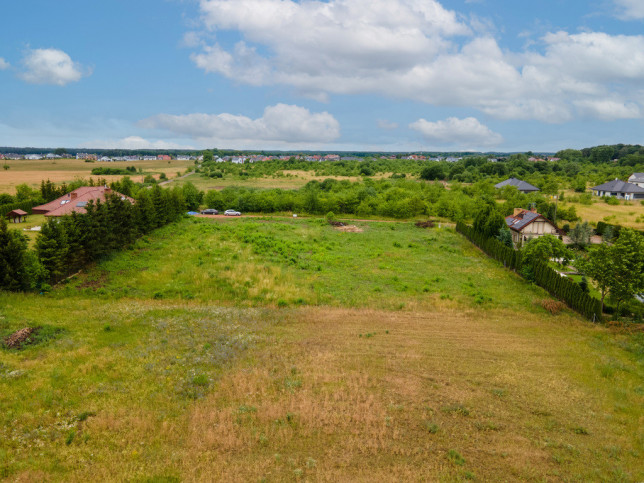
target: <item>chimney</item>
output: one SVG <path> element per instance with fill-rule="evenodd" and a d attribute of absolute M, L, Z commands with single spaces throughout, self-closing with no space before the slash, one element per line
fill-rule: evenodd
<path fill-rule="evenodd" d="M 534 206 L 533 205 L 530 209 L 531 212 L 533 213 L 537 213 L 536 207 Z"/>
<path fill-rule="evenodd" d="M 71 195 L 71 200 L 73 200 L 77 198 L 77 194 L 76 192 L 72 192 Z"/>
<path fill-rule="evenodd" d="M 514 208 L 514 212 L 513 216 L 515 216 L 522 212 L 524 210 L 521 208 Z"/>

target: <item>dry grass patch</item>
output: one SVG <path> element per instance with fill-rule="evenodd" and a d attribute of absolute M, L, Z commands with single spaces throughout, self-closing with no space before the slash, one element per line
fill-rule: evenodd
<path fill-rule="evenodd" d="M 571 359 L 582 358 L 588 364 L 592 355 L 571 355 L 564 330 L 586 338 L 593 330 L 569 317 L 557 317 L 556 326 L 531 314 L 523 321 L 500 311 L 485 316 L 448 310 L 417 314 L 320 308 L 296 311 L 297 322 L 288 326 L 285 342 L 262 353 L 251 364 L 229 375 L 209 398 L 199 403 L 190 414 L 182 473 L 195 481 L 212 474 L 226 480 L 306 478 L 327 481 L 347 480 L 370 481 L 463 479 L 474 477 L 486 481 L 514 479 L 609 479 L 620 472 L 632 478 L 643 474 L 634 441 L 624 436 L 620 424 L 615 424 L 605 403 L 611 400 L 610 389 L 585 387 L 576 377 L 574 370 L 593 370 L 591 366 L 571 366 Z M 622 448 L 618 462 L 598 454 L 598 449 L 613 446 Z"/>

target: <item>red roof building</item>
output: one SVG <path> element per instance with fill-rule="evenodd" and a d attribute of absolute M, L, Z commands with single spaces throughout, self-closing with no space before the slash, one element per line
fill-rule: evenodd
<path fill-rule="evenodd" d="M 91 187 L 81 187 L 57 199 L 45 204 L 38 206 L 32 208 L 32 214 L 43 214 L 46 216 L 61 216 L 68 215 L 74 212 L 81 214 L 86 212 L 85 207 L 90 200 L 104 202 L 108 196 L 113 195 L 119 196 L 122 199 L 134 204 L 134 199 L 116 192 L 105 186 Z"/>

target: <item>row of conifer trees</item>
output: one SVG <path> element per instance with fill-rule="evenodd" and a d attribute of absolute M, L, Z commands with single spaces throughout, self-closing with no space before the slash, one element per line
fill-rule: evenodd
<path fill-rule="evenodd" d="M 580 285 L 567 277 L 563 277 L 544 261 L 534 261 L 534 282 L 542 287 L 555 297 L 563 301 L 572 309 L 593 321 L 600 321 L 602 312 L 600 301 L 583 291 Z M 523 261 L 521 250 L 515 250 L 506 246 L 497 239 L 487 237 L 466 224 L 459 222 L 455 229 L 480 248 L 489 256 L 501 262 L 506 267 L 520 273 Z"/>
<path fill-rule="evenodd" d="M 90 201 L 85 207 L 87 212 L 83 214 L 74 213 L 60 218 L 50 218 L 43 225 L 37 238 L 34 251 L 29 249 L 24 235 L 16 230 L 8 230 L 5 221 L 0 221 L 0 289 L 17 291 L 40 290 L 58 282 L 77 271 L 89 263 L 100 259 L 111 252 L 127 247 L 140 236 L 178 219 L 186 211 L 181 189 L 162 189 L 156 184 L 151 190 L 140 190 L 134 203 L 117 195 L 108 196 L 104 202 Z"/>

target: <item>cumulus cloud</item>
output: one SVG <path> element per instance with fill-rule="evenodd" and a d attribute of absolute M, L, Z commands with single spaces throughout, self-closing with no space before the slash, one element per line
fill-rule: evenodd
<path fill-rule="evenodd" d="M 0 70 L 4 70 L 9 68 L 10 66 L 10 65 L 4 58 L 0 57 Z"/>
<path fill-rule="evenodd" d="M 192 149 L 196 149 L 192 146 L 179 144 L 160 140 L 154 141 L 147 140 L 138 136 L 131 136 L 116 140 L 97 140 L 84 143 L 77 147 L 82 148 L 113 149 Z"/>
<path fill-rule="evenodd" d="M 607 119 L 602 110 L 587 107 L 599 99 L 610 99 L 630 108 L 612 111 L 629 119 L 635 111 L 642 112 L 637 85 L 644 81 L 644 36 L 612 35 L 594 32 L 574 34 L 559 32 L 546 34 L 526 52 L 511 52 L 501 49 L 493 37 L 468 24 L 456 12 L 446 9 L 437 0 L 300 0 L 201 0 L 202 24 L 211 33 L 223 30 L 237 31 L 241 39 L 233 46 L 203 44 L 191 58 L 200 69 L 252 85 L 288 85 L 312 98 L 325 99 L 328 94 L 359 94 L 368 93 L 415 100 L 434 105 L 473 107 L 491 116 L 506 119 L 535 119 L 548 122 L 564 122 L 580 116 L 594 116 Z M 618 0 L 636 9 L 641 2 Z"/>
<path fill-rule="evenodd" d="M 27 52 L 23 60 L 23 64 L 25 69 L 21 74 L 21 78 L 27 82 L 37 84 L 50 84 L 63 86 L 71 82 L 79 81 L 88 72 L 84 73 L 82 68 L 79 64 L 74 62 L 69 55 L 61 50 L 49 48 L 50 49 L 32 49 Z"/>
<path fill-rule="evenodd" d="M 311 113 L 308 109 L 294 105 L 279 104 L 266 107 L 262 117 L 254 119 L 245 116 L 225 113 L 219 114 L 196 113 L 184 115 L 159 114 L 139 122 L 142 127 L 150 129 L 159 129 L 194 139 L 207 140 L 217 140 L 223 142 L 241 142 L 247 145 L 255 142 L 306 143 L 326 143 L 337 139 L 341 133 L 338 121 L 328 112 Z"/>
<path fill-rule="evenodd" d="M 421 133 L 426 140 L 441 146 L 448 145 L 455 145 L 472 147 L 475 146 L 494 146 L 500 144 L 503 140 L 501 135 L 492 131 L 473 117 L 462 119 L 451 117 L 449 119 L 432 122 L 422 119 L 410 124 L 409 127 Z"/>
<path fill-rule="evenodd" d="M 644 3 L 640 0 L 614 0 L 618 8 L 618 16 L 623 19 L 644 19 Z"/>

